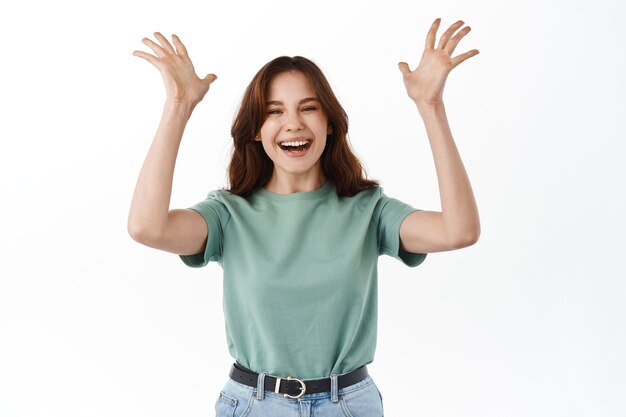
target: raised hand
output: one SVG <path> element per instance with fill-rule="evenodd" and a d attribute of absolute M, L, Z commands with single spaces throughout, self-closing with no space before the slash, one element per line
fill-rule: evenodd
<path fill-rule="evenodd" d="M 172 35 L 173 46 L 159 31 L 153 34 L 159 43 L 159 45 L 150 39 L 145 38 L 141 41 L 150 48 L 154 53 L 154 55 L 141 51 L 134 51 L 132 55 L 145 59 L 156 67 L 161 73 L 165 86 L 168 101 L 177 102 L 183 102 L 193 107 L 203 99 L 211 84 L 218 77 L 213 74 L 209 74 L 202 79 L 198 77 L 184 45 L 176 35 Z"/>
<path fill-rule="evenodd" d="M 419 104 L 441 103 L 443 99 L 443 89 L 448 75 L 452 69 L 467 59 L 480 53 L 476 48 L 452 58 L 452 54 L 460 41 L 471 29 L 468 25 L 452 36 L 464 23 L 461 19 L 449 27 L 441 37 L 437 48 L 435 48 L 436 35 L 441 21 L 438 17 L 431 26 L 426 38 L 425 48 L 420 61 L 416 69 L 411 71 L 406 62 L 399 62 L 399 68 L 403 75 L 403 80 L 409 97 Z"/>

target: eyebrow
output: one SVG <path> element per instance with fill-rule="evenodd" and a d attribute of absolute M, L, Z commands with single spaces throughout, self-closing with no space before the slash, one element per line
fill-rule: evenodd
<path fill-rule="evenodd" d="M 301 100 L 300 100 L 298 104 L 300 105 L 307 102 L 314 101 L 320 101 L 315 97 L 308 97 Z M 267 101 L 266 105 L 284 105 L 284 103 L 280 101 L 276 100 L 270 100 L 272 101 Z"/>

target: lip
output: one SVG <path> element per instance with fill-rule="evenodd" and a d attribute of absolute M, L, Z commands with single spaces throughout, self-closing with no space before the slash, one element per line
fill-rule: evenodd
<path fill-rule="evenodd" d="M 310 149 L 314 140 L 308 137 L 294 137 L 292 138 L 284 139 L 277 142 L 278 143 L 278 147 L 283 154 L 288 157 L 293 158 L 297 158 L 302 157 L 306 155 Z M 291 151 L 283 149 L 280 145 L 285 142 L 291 142 L 293 141 L 308 141 L 307 147 L 302 150 L 298 151 Z"/>
<path fill-rule="evenodd" d="M 277 141 L 277 142 L 279 146 L 283 143 L 285 142 L 302 141 L 307 140 L 305 141 L 313 142 L 313 139 L 309 137 L 291 137 L 293 138 L 288 138 Z"/>

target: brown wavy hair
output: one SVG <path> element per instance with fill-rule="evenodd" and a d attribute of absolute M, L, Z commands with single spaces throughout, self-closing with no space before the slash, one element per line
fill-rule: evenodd
<path fill-rule="evenodd" d="M 269 84 L 276 75 L 284 72 L 297 71 L 305 75 L 314 90 L 332 129 L 332 133 L 328 135 L 325 148 L 320 158 L 321 168 L 327 179 L 334 184 L 338 195 L 343 196 L 352 196 L 363 190 L 378 187 L 378 181 L 367 179 L 362 165 L 351 149 L 347 138 L 348 126 L 348 117 L 332 90 L 329 83 L 319 67 L 309 59 L 299 56 L 281 56 L 265 64 L 255 75 L 245 91 L 240 108 L 231 128 L 231 133 L 234 143 L 234 148 L 228 169 L 229 183 L 229 192 L 245 197 L 268 182 L 272 174 L 274 166 L 272 161 L 266 154 L 261 142 L 254 140 L 266 118 L 266 100 Z"/>

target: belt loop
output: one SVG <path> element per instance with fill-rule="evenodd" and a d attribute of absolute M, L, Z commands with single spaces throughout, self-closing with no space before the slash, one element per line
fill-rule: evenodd
<path fill-rule="evenodd" d="M 336 374 L 332 374 L 331 377 L 331 403 L 335 403 L 339 401 L 338 394 L 338 378 Z"/>
<path fill-rule="evenodd" d="M 262 372 L 258 374 L 257 387 L 257 394 L 256 396 L 258 400 L 263 400 L 264 398 L 264 392 L 265 390 L 264 385 L 266 372 Z"/>

